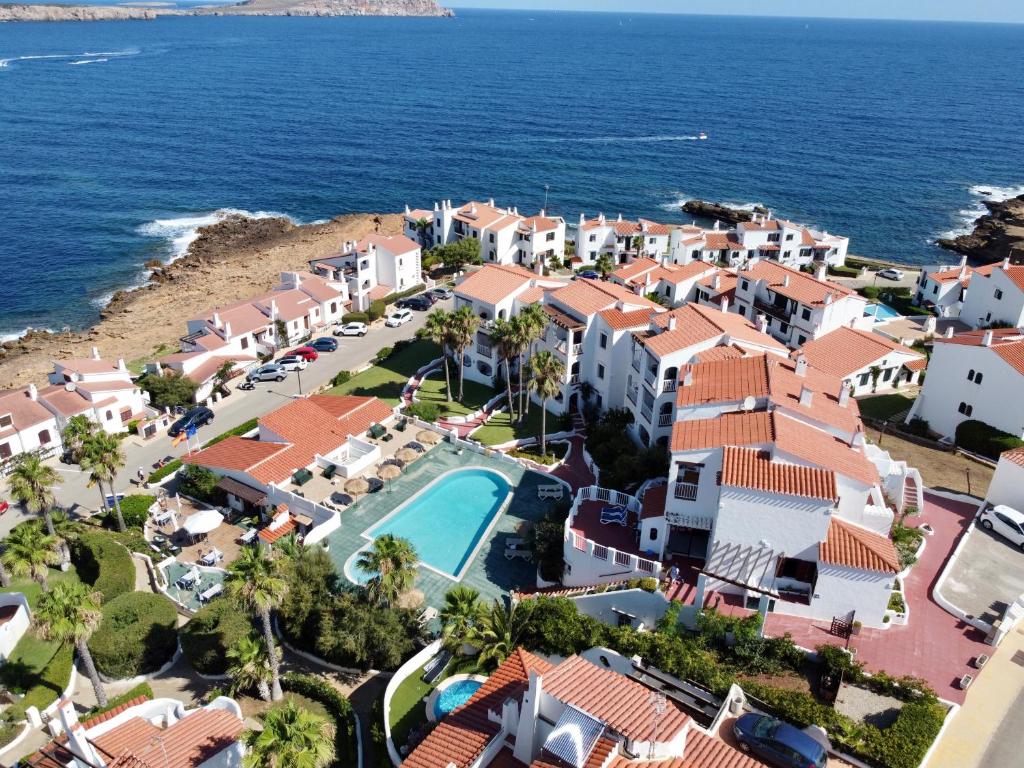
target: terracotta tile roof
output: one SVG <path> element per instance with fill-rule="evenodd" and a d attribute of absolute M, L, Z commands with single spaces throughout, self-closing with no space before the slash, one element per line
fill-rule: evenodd
<path fill-rule="evenodd" d="M 850 435 L 863 427 L 860 416 L 859 403 L 854 399 L 849 397 L 845 406 L 839 404 L 839 395 L 842 388 L 842 379 L 809 366 L 803 376 L 796 375 L 796 361 L 775 358 L 768 360 L 769 376 L 769 396 L 772 403 L 808 420 L 834 428 Z M 805 387 L 812 393 L 809 406 L 800 403 L 801 390 Z"/>
<path fill-rule="evenodd" d="M 426 209 L 411 209 L 409 213 L 405 214 L 405 218 L 415 223 L 418 220 L 423 219 L 432 220 L 434 213 L 434 211 Z"/>
<path fill-rule="evenodd" d="M 767 359 L 763 354 L 751 357 L 733 357 L 685 366 L 680 373 L 680 382 L 676 394 L 676 405 L 682 407 L 718 402 L 729 402 L 740 401 L 749 396 L 760 398 L 767 396 L 769 383 Z M 688 374 L 691 382 L 688 386 L 684 383 Z"/>
<path fill-rule="evenodd" d="M 631 280 L 655 269 L 660 266 L 659 262 L 653 259 L 644 257 L 645 258 L 639 258 L 628 264 L 619 268 L 611 273 L 611 277 L 627 282 Z"/>
<path fill-rule="evenodd" d="M 214 376 L 224 363 L 254 362 L 258 359 L 254 356 L 248 355 L 233 355 L 219 356 L 212 356 L 194 369 L 185 374 L 187 378 L 199 384 L 203 384 Z"/>
<path fill-rule="evenodd" d="M 958 266 L 947 269 L 934 272 L 928 273 L 928 278 L 934 282 L 942 284 L 953 282 L 961 282 L 969 279 L 974 270 L 970 267 L 965 267 L 961 268 Z"/>
<path fill-rule="evenodd" d="M 544 232 L 557 229 L 559 222 L 551 218 L 543 216 L 537 215 L 523 219 L 518 226 L 520 230 L 528 233 L 533 231 L 533 225 L 536 224 L 537 232 Z"/>
<path fill-rule="evenodd" d="M 712 448 L 726 446 L 769 445 L 775 440 L 775 430 L 771 413 L 766 412 L 753 412 L 749 413 L 725 413 L 716 418 L 684 421 L 678 421 L 673 424 L 671 442 L 671 451 L 683 451 Z"/>
<path fill-rule="evenodd" d="M 630 739 L 649 742 L 656 734 L 659 741 L 670 741 L 681 729 L 685 728 L 690 718 L 672 701 L 667 701 L 667 708 L 656 726 L 651 719 L 649 702 L 650 690 L 645 686 L 613 671 L 600 667 L 578 656 L 572 656 L 559 664 L 551 671 L 543 674 L 542 683 L 544 692 L 564 703 L 573 705 Z"/>
<path fill-rule="evenodd" d="M 704 237 L 704 249 L 713 251 L 732 250 L 743 250 L 744 247 L 742 243 L 734 233 L 712 232 L 705 232 Z"/>
<path fill-rule="evenodd" d="M 455 286 L 455 295 L 490 304 L 495 304 L 529 287 L 537 275 L 520 267 L 489 264 L 470 274 Z"/>
<path fill-rule="evenodd" d="M 465 704 L 443 719 L 403 762 L 404 768 L 446 768 L 451 765 L 461 768 L 470 766 L 499 731 L 500 725 L 489 719 L 488 712 L 492 711 L 500 714 L 503 703 L 510 697 L 519 698 L 526 689 L 531 670 L 543 675 L 551 669 L 550 663 L 521 649 L 516 649 L 487 679 Z"/>
<path fill-rule="evenodd" d="M 843 378 L 851 375 L 862 369 L 873 365 L 886 355 L 897 352 L 907 356 L 912 359 L 926 362 L 924 355 L 878 334 L 842 326 L 826 334 L 803 345 L 800 350 L 805 356 L 809 364 L 820 371 Z"/>
<path fill-rule="evenodd" d="M 384 284 L 378 284 L 369 291 L 367 295 L 371 301 L 383 299 L 393 293 L 393 289 L 391 286 Z"/>
<path fill-rule="evenodd" d="M 704 363 L 712 362 L 721 360 L 741 358 L 746 356 L 746 351 L 735 346 L 730 345 L 726 346 L 719 346 L 699 353 L 694 357 L 695 362 Z"/>
<path fill-rule="evenodd" d="M 0 392 L 0 415 L 11 414 L 13 430 L 24 430 L 52 420 L 54 416 L 37 400 L 33 400 L 29 397 L 28 388 L 23 389 Z M 64 392 L 63 386 L 57 385 L 39 391 L 38 397 L 43 398 L 44 394 L 55 389 Z M 78 395 L 74 393 L 67 393 L 73 396 L 78 403 L 84 405 L 84 400 Z M 81 408 L 72 413 L 78 413 Z"/>
<path fill-rule="evenodd" d="M 821 562 L 865 570 L 898 573 L 901 569 L 898 555 L 892 541 L 885 537 L 832 516 L 825 542 L 819 543 L 819 558 Z"/>
<path fill-rule="evenodd" d="M 619 308 L 661 308 L 658 304 L 644 297 L 638 296 L 628 289 L 615 283 L 582 279 L 573 282 L 549 294 L 549 299 L 561 303 L 566 307 L 585 316 L 589 316 L 613 307 L 620 302 L 625 306 Z"/>
<path fill-rule="evenodd" d="M 726 447 L 723 452 L 723 467 L 721 475 L 721 485 L 745 488 L 773 493 L 835 501 L 838 497 L 835 475 L 829 470 L 774 462 L 765 454 L 754 449 Z"/>
<path fill-rule="evenodd" d="M 384 235 L 372 233 L 363 237 L 355 246 L 356 252 L 366 252 L 371 245 L 378 249 L 384 250 L 393 255 L 399 255 L 420 249 L 420 245 L 404 235 Z M 432 212 L 427 215 L 427 218 L 432 218 Z"/>
<path fill-rule="evenodd" d="M 718 738 L 714 738 L 692 727 L 687 734 L 684 756 L 654 761 L 640 760 L 632 760 L 623 756 L 617 756 L 608 764 L 607 768 L 764 768 L 766 764 L 740 751 Z"/>
<path fill-rule="evenodd" d="M 192 319 L 204 321 L 211 330 L 208 334 L 195 342 L 210 350 L 226 343 L 212 330 L 214 326 L 213 319 L 214 314 L 218 315 L 222 328 L 227 324 L 231 325 L 232 336 L 238 336 L 268 327 L 271 321 L 268 314 L 261 310 L 257 305 L 263 297 L 248 299 L 213 310 L 203 315 Z M 267 304 L 269 313 L 269 298 Z"/>
<path fill-rule="evenodd" d="M 270 544 L 287 535 L 296 530 L 297 524 L 294 517 L 290 517 L 287 521 L 273 529 L 267 527 L 260 529 L 257 535 L 260 540 L 265 543 Z"/>
<path fill-rule="evenodd" d="M 713 296 L 718 296 L 734 294 L 737 285 L 738 279 L 735 273 L 727 270 L 716 270 L 716 272 L 698 281 L 698 285 L 709 289 Z M 716 275 L 719 279 L 719 286 L 716 290 L 713 286 Z"/>
<path fill-rule="evenodd" d="M 516 300 L 522 305 L 538 303 L 543 299 L 546 289 L 541 286 L 538 285 L 529 287 L 517 295 Z"/>
<path fill-rule="evenodd" d="M 1024 447 L 1020 447 L 1003 452 L 1000 456 L 1001 459 L 1005 458 L 1009 461 L 1018 465 L 1024 467 Z"/>
<path fill-rule="evenodd" d="M 119 372 L 119 370 L 116 364 L 101 359 L 87 358 L 73 358 L 69 359 L 55 361 L 64 369 L 85 375 L 94 374 Z"/>
<path fill-rule="evenodd" d="M 818 280 L 814 277 L 798 270 L 791 269 L 775 262 L 761 260 L 740 273 L 740 277 L 745 277 L 753 281 L 764 281 L 768 289 L 800 303 L 811 306 L 823 306 L 826 298 L 830 293 L 833 300 L 851 297 L 867 302 L 850 289 L 837 283 Z M 784 284 L 788 276 L 788 285 Z"/>
<path fill-rule="evenodd" d="M 693 261 L 684 265 L 667 265 L 662 268 L 668 273 L 665 275 L 660 275 L 660 278 L 672 283 L 677 284 L 687 279 L 691 279 L 705 274 L 717 270 L 715 266 L 702 261 Z"/>
<path fill-rule="evenodd" d="M 470 201 L 461 207 L 453 214 L 453 218 L 481 230 L 489 228 L 494 229 L 499 229 L 512 224 L 518 223 L 522 217 L 515 216 L 505 210 L 483 203 L 475 201 Z"/>
<path fill-rule="evenodd" d="M 185 716 L 167 728 L 161 729 L 140 718 L 133 718 L 114 729 L 92 740 L 97 749 L 111 761 L 127 753 L 137 761 L 125 765 L 174 766 L 181 768 L 194 768 L 235 743 L 244 729 L 243 721 L 230 711 L 217 709 L 200 709 Z"/>
<path fill-rule="evenodd" d="M 731 340 L 755 345 L 763 349 L 774 350 L 782 354 L 788 354 L 788 349 L 769 335 L 759 331 L 755 325 L 741 315 L 731 312 L 723 312 L 718 309 L 698 304 L 690 304 L 694 311 L 719 327 L 727 334 Z"/>
<path fill-rule="evenodd" d="M 796 457 L 811 464 L 825 468 L 839 474 L 871 486 L 879 482 L 878 472 L 873 463 L 863 454 L 854 449 L 850 445 L 826 432 L 789 417 L 776 413 L 774 419 L 776 438 L 776 447 L 785 453 Z"/>
<path fill-rule="evenodd" d="M 650 308 L 641 309 L 628 312 L 624 312 L 616 308 L 612 308 L 599 313 L 599 315 L 608 325 L 613 330 L 626 330 L 645 327 L 649 325 L 650 318 L 657 311 Z"/>
<path fill-rule="evenodd" d="M 263 442 L 254 438 L 244 438 L 237 436 L 232 436 L 220 442 L 187 456 L 181 457 L 184 464 L 195 464 L 216 469 L 247 472 L 276 454 L 287 450 L 289 446 L 282 443 Z"/>
<path fill-rule="evenodd" d="M 919 359 L 915 359 L 904 363 L 904 367 L 911 371 L 919 371 L 927 369 L 928 362 L 927 358 L 923 357 Z"/>
<path fill-rule="evenodd" d="M 756 221 L 752 221 L 740 222 L 736 227 L 745 231 L 776 231 L 780 228 L 778 220 L 770 219 L 763 219 Z"/>
<path fill-rule="evenodd" d="M 642 501 L 642 505 L 640 518 L 643 519 L 662 517 L 665 515 L 665 510 L 668 488 L 667 484 L 662 483 L 648 488 L 645 492 Z"/>
<path fill-rule="evenodd" d="M 300 281 L 298 289 L 311 297 L 318 302 L 324 303 L 341 298 L 341 292 L 330 285 L 329 281 L 322 277 L 311 273 L 300 273 Z"/>

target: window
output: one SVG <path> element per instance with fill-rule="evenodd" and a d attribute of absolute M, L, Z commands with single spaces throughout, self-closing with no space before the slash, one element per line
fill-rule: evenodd
<path fill-rule="evenodd" d="M 0 428 L 7 428 L 13 426 L 13 419 L 11 414 L 4 414 L 0 416 Z"/>
<path fill-rule="evenodd" d="M 891 378 L 894 369 L 888 368 L 883 371 L 882 378 L 883 382 L 888 382 Z"/>
<path fill-rule="evenodd" d="M 648 240 L 648 244 L 652 245 L 655 244 L 656 241 L 654 237 L 649 237 Z"/>
<path fill-rule="evenodd" d="M 737 312 L 742 316 L 746 316 L 746 308 L 743 306 L 738 306 Z"/>
<path fill-rule="evenodd" d="M 808 321 L 811 319 L 811 310 L 808 308 L 804 308 L 802 311 L 801 316 L 803 320 Z"/>
<path fill-rule="evenodd" d="M 1003 293 L 1001 289 L 995 289 L 994 294 L 994 298 L 997 300 L 1001 300 L 1003 296 Z"/>
<path fill-rule="evenodd" d="M 0 444 L 0 459 L 9 459 L 12 455 L 12 450 L 9 443 Z"/>
<path fill-rule="evenodd" d="M 554 241 L 556 237 L 556 233 L 554 232 L 549 232 L 546 236 L 546 241 Z"/>
<path fill-rule="evenodd" d="M 791 241 L 794 239 L 794 234 L 792 233 L 788 233 L 785 238 L 786 242 Z"/>
<path fill-rule="evenodd" d="M 969 381 L 973 382 L 974 380 L 975 374 L 975 370 L 974 369 L 970 369 L 967 377 Z"/>
<path fill-rule="evenodd" d="M 869 383 L 870 377 L 870 373 L 865 373 L 860 376 L 859 383 L 860 386 L 865 386 Z"/>
<path fill-rule="evenodd" d="M 241 344 L 240 342 L 241 349 L 246 350 L 249 346 L 249 340 L 248 336 L 245 336 L 241 338 Z"/>
<path fill-rule="evenodd" d="M 652 541 L 657 539 L 658 533 L 656 528 L 651 528 L 649 532 L 649 537 Z"/>
<path fill-rule="evenodd" d="M 933 294 L 937 294 L 938 290 L 938 285 L 934 285 L 932 288 L 932 292 Z"/>
<path fill-rule="evenodd" d="M 490 243 L 494 243 L 495 242 L 495 238 L 494 233 L 489 233 L 488 238 Z"/>
<path fill-rule="evenodd" d="M 986 323 L 990 322 L 991 321 L 992 313 L 990 312 L 989 311 L 986 315 Z"/>
<path fill-rule="evenodd" d="M 803 335 L 799 335 L 797 341 L 797 345 L 800 346 L 804 345 L 806 342 L 806 337 Z"/>
<path fill-rule="evenodd" d="M 975 376 L 974 383 L 979 385 L 982 383 L 983 375 L 980 371 Z"/>
<path fill-rule="evenodd" d="M 589 237 L 589 242 L 596 242 L 596 236 L 595 234 L 591 234 Z"/>
<path fill-rule="evenodd" d="M 607 334 L 601 332 L 599 340 L 599 345 L 601 349 L 607 348 L 607 343 L 608 339 Z"/>
<path fill-rule="evenodd" d="M 38 440 L 41 445 L 48 445 L 51 441 L 51 436 L 48 430 L 44 429 L 38 433 Z"/>
<path fill-rule="evenodd" d="M 958 411 L 959 413 L 968 417 L 971 417 L 973 412 L 973 406 L 967 404 L 963 402 L 961 402 L 958 407 Z"/>
<path fill-rule="evenodd" d="M 105 416 L 105 420 L 110 422 L 113 418 L 113 413 L 111 410 L 107 410 Z"/>
<path fill-rule="evenodd" d="M 744 279 L 745 280 L 741 280 L 741 286 L 742 290 L 747 291 L 749 290 L 749 283 L 748 281 Z"/>
<path fill-rule="evenodd" d="M 599 364 L 597 368 L 597 375 L 599 379 L 605 379 L 605 365 Z"/>
<path fill-rule="evenodd" d="M 701 259 L 702 254 L 701 250 L 697 249 L 698 250 L 694 250 L 692 255 L 694 259 Z"/>

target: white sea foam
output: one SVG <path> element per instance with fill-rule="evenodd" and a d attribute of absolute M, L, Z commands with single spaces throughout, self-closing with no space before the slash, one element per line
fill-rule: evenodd
<path fill-rule="evenodd" d="M 281 217 L 297 222 L 286 214 L 270 211 L 251 212 L 243 210 L 227 208 L 208 213 L 167 219 L 159 219 L 142 225 L 136 229 L 138 234 L 148 237 L 164 239 L 167 244 L 166 261 L 169 263 L 185 255 L 189 247 L 198 237 L 200 228 L 211 225 L 223 220 L 230 215 L 240 215 L 255 219 Z"/>
<path fill-rule="evenodd" d="M 541 138 L 536 141 L 548 143 L 647 143 L 680 142 L 698 141 L 699 137 L 695 135 L 650 135 L 646 136 L 608 136 L 586 137 L 561 137 Z"/>
<path fill-rule="evenodd" d="M 672 193 L 672 199 L 664 203 L 660 204 L 660 208 L 667 211 L 675 212 L 679 211 L 684 204 L 692 200 L 700 199 L 678 192 Z M 749 211 L 754 211 L 755 209 L 765 207 L 761 202 L 723 202 L 720 204 L 736 210 Z"/>
<path fill-rule="evenodd" d="M 973 232 L 975 220 L 989 212 L 984 202 L 1002 202 L 1024 194 L 1024 185 L 1008 186 L 1003 187 L 991 185 L 975 185 L 968 188 L 968 192 L 973 199 L 970 207 L 964 208 L 957 211 L 954 217 L 954 227 L 939 234 L 938 238 L 951 239 Z"/>
<path fill-rule="evenodd" d="M 14 332 L 0 333 L 0 343 L 6 343 L 4 342 L 14 341 L 23 337 L 29 332 L 35 330 L 42 330 L 52 334 L 57 332 L 50 328 L 36 329 L 30 326 L 20 331 Z"/>
<path fill-rule="evenodd" d="M 65 54 L 49 54 L 20 56 L 0 59 L 0 68 L 8 68 L 11 63 L 39 60 L 75 59 L 74 64 L 90 63 L 95 60 L 107 61 L 109 57 L 121 57 L 138 55 L 141 51 L 137 48 L 129 48 L 124 50 L 100 52 L 89 52 Z"/>
<path fill-rule="evenodd" d="M 85 59 L 69 62 L 70 65 L 82 65 L 96 63 L 107 62 L 110 60 L 107 58 L 94 58 L 92 59 Z"/>

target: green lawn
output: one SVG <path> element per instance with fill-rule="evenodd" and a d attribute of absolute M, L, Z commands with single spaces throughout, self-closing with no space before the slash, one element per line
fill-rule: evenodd
<path fill-rule="evenodd" d="M 530 410 L 525 420 L 519 423 L 510 423 L 510 417 L 508 411 L 502 411 L 494 415 L 481 427 L 472 433 L 472 437 L 487 445 L 499 445 L 510 441 L 532 437 L 539 438 L 541 430 L 541 407 L 535 403 L 531 403 Z M 549 412 L 547 419 L 547 433 L 553 433 L 561 430 L 559 417 Z"/>
<path fill-rule="evenodd" d="M 465 380 L 463 384 L 463 399 L 461 403 L 456 400 L 448 401 L 443 371 L 439 370 L 425 379 L 416 394 L 417 400 L 438 405 L 444 415 L 468 415 L 482 408 L 496 393 L 493 388 L 473 381 Z M 457 397 L 459 387 L 456 370 L 452 370 L 452 391 L 453 397 Z"/>
<path fill-rule="evenodd" d="M 42 592 L 41 587 L 38 582 L 28 578 L 12 578 L 8 587 L 0 587 L 0 593 L 20 592 L 25 595 L 31 608 L 35 608 L 38 599 Z M 48 576 L 48 583 L 51 587 L 58 582 L 68 580 L 79 581 L 75 567 L 71 565 L 68 571 L 63 572 L 58 569 L 50 568 Z"/>
<path fill-rule="evenodd" d="M 326 394 L 376 396 L 392 405 L 399 404 L 402 390 L 407 381 L 419 368 L 440 356 L 440 348 L 431 341 L 417 341 L 394 353 L 383 362 L 353 377 L 346 383 L 329 389 Z"/>
<path fill-rule="evenodd" d="M 418 669 L 399 686 L 392 697 L 389 720 L 393 741 L 398 749 L 405 744 L 409 733 L 427 722 L 425 699 L 439 683 L 448 677 L 458 674 L 474 674 L 478 672 L 475 657 L 456 657 L 432 686 L 421 680 L 423 668 Z"/>
<path fill-rule="evenodd" d="M 898 414 L 909 410 L 914 401 L 912 398 L 896 393 L 868 397 L 858 400 L 859 407 L 862 414 L 867 417 L 879 420 L 887 420 Z"/>

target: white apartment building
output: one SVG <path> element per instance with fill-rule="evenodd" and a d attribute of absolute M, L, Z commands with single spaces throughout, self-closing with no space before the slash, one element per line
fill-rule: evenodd
<path fill-rule="evenodd" d="M 0 392 L 0 474 L 5 474 L 14 459 L 22 454 L 41 451 L 47 455 L 61 448 L 60 429 L 55 415 L 39 401 L 39 393 L 35 385 L 31 384 L 22 389 Z"/>
<path fill-rule="evenodd" d="M 1002 263 L 989 265 L 975 269 L 971 275 L 969 285 L 960 311 L 959 320 L 976 329 L 999 325 L 1019 328 L 1024 326 L 1024 265 L 1012 265 L 1007 258 Z"/>
<path fill-rule="evenodd" d="M 952 439 L 960 423 L 971 418 L 1017 437 L 1024 437 L 1024 399 L 1014 396 L 1024 388 L 1024 332 L 1018 329 L 997 329 L 972 331 L 935 339 L 924 385 L 906 419 L 923 418 L 934 432 Z"/>
<path fill-rule="evenodd" d="M 485 264 L 518 265 L 540 272 L 544 264 L 554 260 L 560 262 L 564 259 L 566 232 L 564 219 L 547 215 L 543 210 L 533 216 L 520 215 L 516 207 L 498 207 L 492 199 L 486 202 L 471 201 L 460 207 L 454 207 L 449 199 L 437 202 L 432 210 L 406 208 L 404 216 L 404 232 L 406 237 L 419 243 L 426 249 L 471 237 L 480 240 L 480 259 Z"/>
<path fill-rule="evenodd" d="M 54 361 L 54 370 L 49 375 L 50 386 L 38 392 L 38 401 L 56 417 L 58 429 L 62 430 L 72 416 L 84 415 L 101 426 L 108 433 L 127 432 L 130 422 L 144 420 L 149 414 L 146 398 L 140 388 L 133 380 L 122 358 L 115 363 L 101 359 L 98 348 L 92 347 L 92 357 Z"/>
<path fill-rule="evenodd" d="M 955 318 L 959 316 L 974 269 L 967 265 L 965 255 L 957 265 L 940 265 L 923 267 L 917 282 L 914 299 L 914 304 L 933 311 L 941 318 Z"/>
<path fill-rule="evenodd" d="M 674 307 L 695 300 L 699 282 L 719 270 L 706 262 L 696 261 L 683 265 L 677 265 L 669 262 L 663 263 L 645 256 L 619 268 L 608 276 L 611 281 L 629 288 L 639 295 L 655 296 L 669 306 Z"/>
<path fill-rule="evenodd" d="M 819 267 L 815 276 L 769 261 L 755 260 L 749 262 L 737 271 L 737 282 L 732 310 L 753 320 L 763 315 L 767 322 L 767 331 L 777 339 L 792 348 L 796 348 L 837 328 L 844 326 L 858 327 L 871 322 L 863 316 L 867 301 L 849 288 L 826 280 L 824 267 Z"/>
<path fill-rule="evenodd" d="M 313 273 L 329 280 L 343 293 L 347 302 L 350 298 L 352 311 L 366 311 L 372 301 L 384 298 L 392 294 L 404 292 L 423 284 L 420 244 L 402 235 L 389 236 L 371 234 L 358 241 L 345 241 L 338 255 L 310 261 L 310 268 Z"/>
<path fill-rule="evenodd" d="M 575 252 L 574 264 L 593 265 L 601 254 L 609 254 L 617 264 L 624 264 L 636 258 L 648 256 L 659 260 L 667 254 L 672 226 L 640 218 L 636 221 L 626 220 L 620 214 L 614 219 L 608 219 L 602 214 L 589 221 L 581 212 L 573 237 Z"/>
<path fill-rule="evenodd" d="M 921 373 L 927 366 L 927 359 L 925 355 L 871 331 L 860 330 L 844 326 L 806 343 L 799 350 L 811 366 L 830 375 L 838 377 L 851 386 L 851 395 L 857 396 L 888 392 L 917 384 Z"/>

